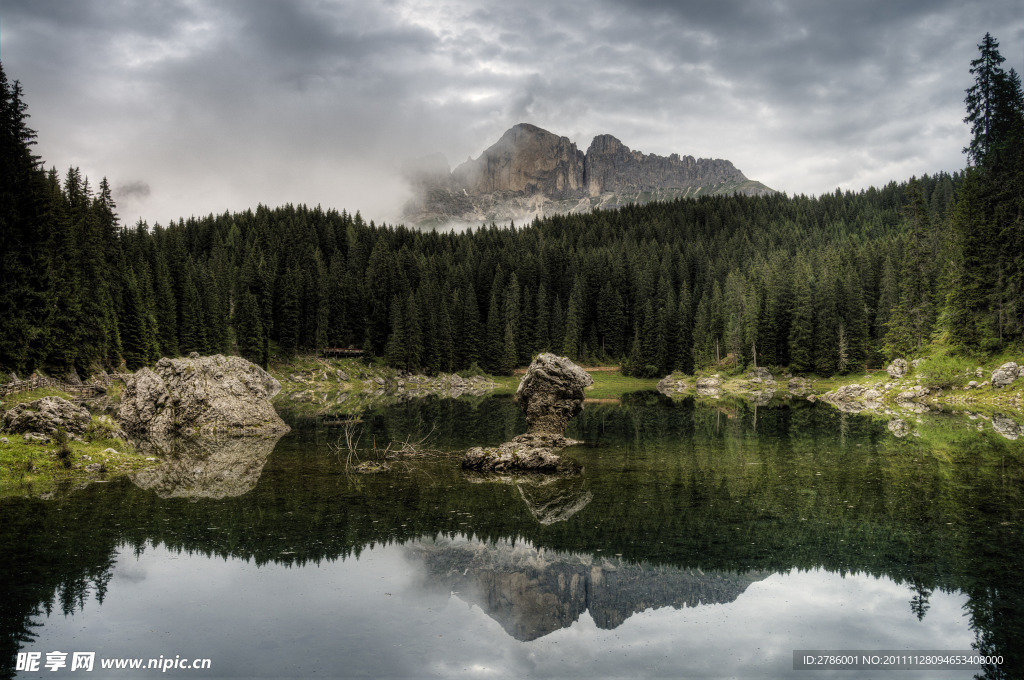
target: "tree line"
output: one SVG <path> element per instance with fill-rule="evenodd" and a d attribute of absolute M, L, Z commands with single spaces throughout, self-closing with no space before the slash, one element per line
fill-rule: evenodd
<path fill-rule="evenodd" d="M 179 220 L 168 224 L 120 226 L 106 179 L 95 190 L 77 169 L 45 171 L 31 151 L 33 139 L 20 85 L 2 77 L 3 188 L 0 192 L 0 320 L 0 367 L 6 370 L 89 373 L 124 362 L 131 369 L 187 352 L 235 352 L 265 366 L 273 355 L 338 347 L 359 347 L 401 369 L 435 372 L 471 369 L 505 374 L 545 349 L 590 362 L 620 362 L 630 374 L 656 376 L 678 369 L 687 373 L 724 362 L 742 366 L 781 366 L 825 376 L 855 370 L 912 352 L 939 336 L 964 353 L 995 352 L 1022 341 L 1021 274 L 1024 201 L 1024 99 L 1017 73 L 1003 71 L 996 41 L 987 35 L 970 70 L 976 79 L 965 100 L 972 133 L 968 168 L 860 191 L 808 196 L 706 197 L 545 219 L 513 228 L 483 227 L 461 233 L 426 232 L 363 221 L 362 215 L 294 204 Z"/>

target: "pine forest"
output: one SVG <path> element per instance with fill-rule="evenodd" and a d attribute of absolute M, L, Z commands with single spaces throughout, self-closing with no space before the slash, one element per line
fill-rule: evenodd
<path fill-rule="evenodd" d="M 708 197 L 548 218 L 510 227 L 485 226 L 459 233 L 423 231 L 368 222 L 358 213 L 295 204 L 183 219 L 169 224 L 120 224 L 108 181 L 93 184 L 77 170 L 47 170 L 34 151 L 25 90 L 0 70 L 0 324 L 0 370 L 24 375 L 40 368 L 57 376 L 145 366 L 164 356 L 234 352 L 265 366 L 273 358 L 331 348 L 357 347 L 399 369 L 430 373 L 468 370 L 506 375 L 544 349 L 584 362 L 615 362 L 632 375 L 651 377 L 721 365 L 787 367 L 796 373 L 826 376 L 857 371 L 939 342 L 969 357 L 1020 348 L 1024 337 L 1024 104 L 1019 74 L 1003 70 L 997 42 L 987 34 L 970 69 L 975 82 L 964 97 L 971 138 L 964 171 L 923 176 L 866 190 L 814 196 Z"/>

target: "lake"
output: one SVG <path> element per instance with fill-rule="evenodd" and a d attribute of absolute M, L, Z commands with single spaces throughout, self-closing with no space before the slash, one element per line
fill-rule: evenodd
<path fill-rule="evenodd" d="M 474 445 L 495 445 L 525 430 L 525 421 L 510 397 L 415 401 L 366 412 L 359 418 L 291 419 L 293 431 L 275 443 L 247 441 L 180 451 L 153 471 L 63 492 L 53 498 L 0 500 L 0 678 L 72 675 L 73 652 L 95 652 L 93 677 L 142 677 L 158 672 L 191 677 L 734 677 L 746 678 L 893 677 L 891 670 L 794 670 L 794 651 L 856 650 L 858 654 L 939 651 L 1003 655 L 1003 665 L 926 672 L 919 677 L 1020 677 L 1024 671 L 1019 652 L 1024 642 L 1024 440 L 1009 440 L 983 418 L 924 414 L 905 417 L 905 428 L 894 428 L 883 418 L 843 414 L 827 405 L 803 403 L 759 408 L 739 402 L 672 401 L 655 393 L 633 393 L 616 403 L 589 403 L 566 434 L 587 443 L 564 451 L 585 466 L 579 477 L 485 476 L 461 471 L 458 453 Z M 168 669 L 101 669 L 101 663 L 137 659 Z M 381 474 L 355 474 L 356 463 L 377 460 L 391 467 Z M 45 667 L 55 651 L 66 655 L 66 666 Z M 16 670 L 30 662 L 29 653 L 37 653 L 38 671 Z M 182 667 L 208 658 L 207 670 Z M 417 454 L 391 456 L 404 446 Z M 345 433 L 358 447 L 350 456 Z"/>

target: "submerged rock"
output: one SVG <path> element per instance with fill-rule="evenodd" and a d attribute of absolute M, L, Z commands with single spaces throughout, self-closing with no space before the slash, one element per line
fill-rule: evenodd
<path fill-rule="evenodd" d="M 261 368 L 240 357 L 218 355 L 202 357 L 194 353 L 187 358 L 175 359 L 162 358 L 153 369 L 143 368 L 127 379 L 118 415 L 122 428 L 130 434 L 143 437 L 166 437 L 178 434 L 189 435 L 255 435 L 283 433 L 290 429 L 280 418 L 269 401 L 280 389 L 280 383 Z"/>
<path fill-rule="evenodd" d="M 579 441 L 568 439 L 561 435 L 526 433 L 496 447 L 475 447 L 466 452 L 462 462 L 463 468 L 485 472 L 506 472 L 521 470 L 540 472 L 577 473 L 581 471 L 581 466 L 574 460 L 561 458 L 558 454 L 564 447 L 581 443 Z"/>
<path fill-rule="evenodd" d="M 51 396 L 20 404 L 7 411 L 4 415 L 7 430 L 13 433 L 35 433 L 54 434 L 58 428 L 62 428 L 69 434 L 82 435 L 90 425 L 91 416 L 88 410 L 59 397 Z"/>
<path fill-rule="evenodd" d="M 463 458 L 462 465 L 465 469 L 499 472 L 517 470 L 570 473 L 580 471 L 580 465 L 574 461 L 562 460 L 556 452 L 579 442 L 565 438 L 563 433 L 569 421 L 583 409 L 584 389 L 593 383 L 592 378 L 581 368 L 567 358 L 544 353 L 538 356 L 529 367 L 516 392 L 515 399 L 526 415 L 528 432 L 496 447 L 476 447 L 469 450 Z"/>

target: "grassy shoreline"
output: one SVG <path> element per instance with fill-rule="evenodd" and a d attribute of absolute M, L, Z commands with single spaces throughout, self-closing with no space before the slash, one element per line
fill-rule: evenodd
<path fill-rule="evenodd" d="M 83 484 L 107 481 L 156 464 L 156 458 L 142 456 L 130 442 L 115 436 L 118 425 L 108 416 L 94 414 L 88 430 L 81 439 L 69 439 L 63 446 L 52 438 L 47 442 L 25 440 L 21 434 L 7 433 L 0 435 L 7 443 L 0 442 L 0 498 L 11 496 L 35 496 L 50 497 Z M 42 388 L 35 390 L 9 395 L 3 400 L 0 412 L 8 410 L 18 404 L 49 396 L 54 396 L 74 401 L 70 395 L 54 388 Z"/>
<path fill-rule="evenodd" d="M 773 369 L 774 384 L 755 381 L 747 371 L 720 372 L 718 397 L 697 394 L 696 380 L 713 374 L 670 375 L 684 386 L 671 394 L 676 398 L 695 397 L 704 402 L 722 398 L 763 401 L 768 390 L 775 392 L 771 401 L 801 399 L 823 400 L 844 411 L 871 416 L 900 416 L 924 408 L 961 413 L 970 419 L 987 419 L 1008 413 L 1024 415 L 1024 378 L 1000 389 L 990 386 L 991 372 L 1013 357 L 1000 356 L 981 363 L 954 359 L 939 353 L 926 358 L 900 379 L 893 379 L 882 369 L 825 378 L 799 377 L 791 385 L 788 371 Z M 0 496 L 49 495 L 86 483 L 109 480 L 159 463 L 157 459 L 139 454 L 130 442 L 112 436 L 117 428 L 109 416 L 93 415 L 91 428 L 83 439 L 69 441 L 64 452 L 56 442 L 25 441 L 20 434 L 1 433 L 8 443 L 0 443 Z M 352 415 L 405 398 L 416 397 L 417 393 L 394 396 L 395 387 L 427 385 L 417 377 L 401 373 L 378 360 L 348 359 L 323 359 L 305 356 L 271 364 L 270 373 L 283 384 L 281 392 L 274 400 L 276 409 L 300 416 Z M 585 367 L 595 383 L 586 389 L 586 400 L 595 403 L 613 403 L 629 392 L 658 390 L 659 380 L 625 376 L 614 366 Z M 459 380 L 485 386 L 476 393 L 497 396 L 514 394 L 521 379 L 522 369 L 510 376 L 460 374 Z M 829 400 L 830 393 L 854 385 L 879 392 L 879 399 L 868 405 L 856 400 L 836 405 Z M 51 395 L 74 400 L 67 394 L 51 387 L 6 396 L 0 406 L 0 413 L 20 403 Z M 909 401 L 899 400 L 899 395 L 927 387 L 928 393 Z M 979 385 L 967 388 L 972 380 Z M 431 394 L 429 384 L 423 393 Z"/>

